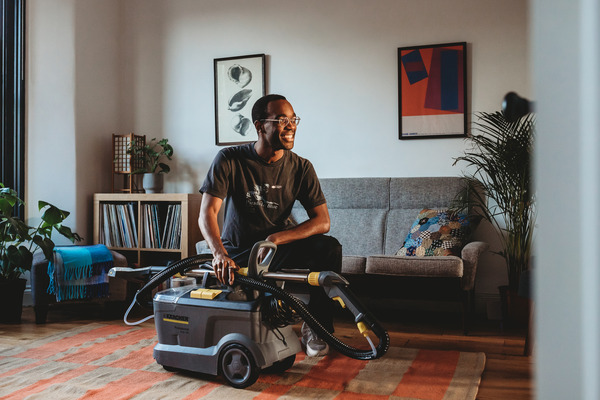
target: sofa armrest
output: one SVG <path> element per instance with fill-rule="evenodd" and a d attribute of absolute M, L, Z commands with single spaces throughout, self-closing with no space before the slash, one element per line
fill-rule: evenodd
<path fill-rule="evenodd" d="M 469 242 L 462 250 L 461 255 L 463 262 L 463 273 L 462 286 L 463 290 L 472 290 L 474 287 L 477 268 L 480 256 L 489 247 L 487 243 L 479 241 Z"/>
<path fill-rule="evenodd" d="M 113 257 L 113 265 L 116 267 L 128 267 L 128 261 L 126 257 L 116 251 L 110 250 L 111 253 Z"/>

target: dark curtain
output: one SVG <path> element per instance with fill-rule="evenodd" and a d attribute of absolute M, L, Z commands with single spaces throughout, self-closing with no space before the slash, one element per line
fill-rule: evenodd
<path fill-rule="evenodd" d="M 1 39 L 2 49 L 2 117 L 1 182 L 7 187 L 13 188 L 23 200 L 25 193 L 25 83 L 25 0 L 0 0 L 2 5 L 2 35 Z M 22 206 L 17 213 L 23 218 L 23 211 Z"/>

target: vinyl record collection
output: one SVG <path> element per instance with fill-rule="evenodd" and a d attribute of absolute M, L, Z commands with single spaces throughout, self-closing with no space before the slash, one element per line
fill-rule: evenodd
<path fill-rule="evenodd" d="M 179 249 L 181 244 L 181 204 L 169 204 L 161 205 L 150 203 L 141 203 L 140 218 L 141 230 L 138 232 L 136 209 L 135 203 L 103 203 L 101 214 L 101 228 L 100 237 L 104 244 L 110 247 L 173 249 Z"/>

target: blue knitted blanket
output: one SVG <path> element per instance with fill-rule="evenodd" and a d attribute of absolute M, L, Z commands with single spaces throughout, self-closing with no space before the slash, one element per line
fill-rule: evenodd
<path fill-rule="evenodd" d="M 53 259 L 48 264 L 48 274 L 50 278 L 48 293 L 55 294 L 57 302 L 64 300 L 99 298 L 108 296 L 108 272 L 113 266 L 112 254 L 104 244 L 89 246 L 55 246 Z"/>

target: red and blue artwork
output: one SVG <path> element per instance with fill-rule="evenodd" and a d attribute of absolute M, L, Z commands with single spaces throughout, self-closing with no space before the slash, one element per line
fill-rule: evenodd
<path fill-rule="evenodd" d="M 400 116 L 401 138 L 411 137 L 460 136 L 465 136 L 466 115 L 465 110 L 466 99 L 465 94 L 465 76 L 466 42 L 442 45 L 422 46 L 399 49 L 400 89 Z"/>

